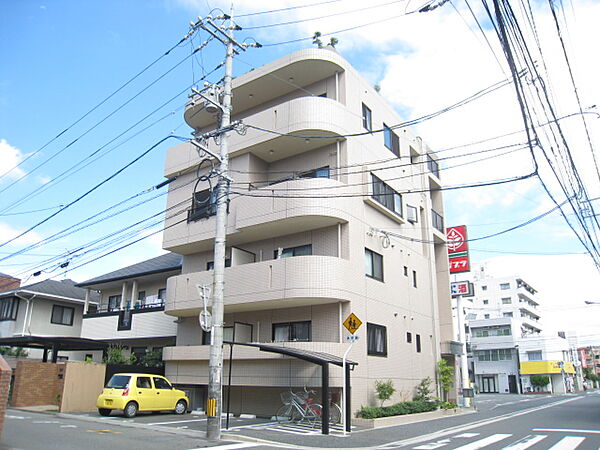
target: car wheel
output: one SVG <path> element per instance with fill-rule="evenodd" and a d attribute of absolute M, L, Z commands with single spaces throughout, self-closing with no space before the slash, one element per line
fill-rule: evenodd
<path fill-rule="evenodd" d="M 99 407 L 98 411 L 101 416 L 109 416 L 111 412 L 111 410 L 110 409 L 100 408 Z"/>
<path fill-rule="evenodd" d="M 174 412 L 180 415 L 185 413 L 187 409 L 187 404 L 185 400 L 179 400 L 176 405 L 175 408 Z"/>
<path fill-rule="evenodd" d="M 138 411 L 138 405 L 134 402 L 129 402 L 125 407 L 123 411 L 124 416 L 128 418 L 131 418 L 135 417 Z"/>

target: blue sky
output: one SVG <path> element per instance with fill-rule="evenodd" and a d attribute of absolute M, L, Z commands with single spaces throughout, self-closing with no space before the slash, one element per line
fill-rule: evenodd
<path fill-rule="evenodd" d="M 200 34 L 175 49 L 90 114 L 36 154 L 38 150 L 180 40 L 188 31 L 190 21 L 216 7 L 229 9 L 229 2 L 202 0 L 165 0 L 140 2 L 7 1 L 0 3 L 0 169 L 1 175 L 28 156 L 27 162 L 0 179 L 0 242 L 4 242 L 57 211 L 171 133 L 188 138 L 190 130 L 183 122 L 182 111 L 191 85 L 220 62 L 224 51 L 214 42 L 190 59 L 190 51 L 207 38 Z M 235 2 L 235 11 L 244 30 L 238 33 L 238 39 L 252 38 L 270 44 L 371 23 L 377 24 L 337 34 L 339 52 L 373 83 L 406 120 L 441 109 L 507 77 L 508 71 L 495 59 L 502 56 L 488 23 L 482 22 L 495 57 L 463 3 L 447 4 L 429 13 L 415 13 L 389 20 L 383 20 L 413 11 L 417 3 L 381 1 L 369 6 L 354 0 L 337 0 L 275 14 L 243 15 L 303 4 L 296 0 L 269 2 Z M 171 139 L 84 199 L 16 241 L 0 248 L 0 271 L 28 279 L 36 265 L 54 256 L 58 259 L 43 265 L 42 276 L 83 280 L 160 253 L 160 234 L 98 261 L 67 272 L 58 265 L 69 261 L 69 270 L 91 259 L 96 254 L 76 252 L 82 245 L 164 209 L 164 195 L 135 208 L 130 206 L 167 190 L 140 193 L 161 182 L 165 150 L 177 141 Z M 581 328 L 587 335 L 595 333 L 594 317 L 582 305 L 583 300 L 597 300 L 598 272 L 560 216 L 555 213 L 522 229 L 471 244 L 473 262 L 487 262 L 499 275 L 515 273 L 524 277 L 548 298 L 550 315 L 558 328 Z M 468 148 L 465 144 L 523 129 L 513 90 L 510 86 L 418 126 L 417 131 L 433 149 L 447 155 L 458 155 L 509 143 L 524 143 L 522 134 Z M 492 234 L 528 220 L 553 206 L 536 178 L 498 186 L 445 192 L 447 225 L 467 224 L 471 238 Z M 565 35 L 584 108 L 599 104 L 598 62 L 588 56 L 596 51 L 598 38 L 594 30 L 600 15 L 599 4 L 580 0 L 564 12 Z M 527 174 L 533 165 L 527 151 L 518 151 L 475 164 L 472 156 L 445 163 L 442 178 L 447 185 L 485 181 Z M 537 4 L 535 12 L 559 116 L 577 112 L 545 4 Z M 138 193 L 136 200 L 122 206 L 126 213 L 13 258 L 11 254 L 76 223 L 109 206 Z M 564 120 L 589 197 L 600 196 L 598 183 L 578 119 Z M 311 44 L 310 40 L 249 50 L 235 61 L 236 75 Z M 95 151 L 100 158 L 59 182 L 57 176 Z M 589 118 L 592 141 L 598 146 L 598 121 Z M 160 224 L 146 231 L 133 228 L 135 239 L 160 228 Z M 126 130 L 173 97 L 169 102 L 130 131 Z M 304 20 L 294 24 L 264 28 L 268 24 Z M 110 117 L 106 117 L 145 88 L 142 93 Z M 222 75 L 219 71 L 208 79 L 215 81 Z M 471 164 L 450 168 L 468 160 Z"/>

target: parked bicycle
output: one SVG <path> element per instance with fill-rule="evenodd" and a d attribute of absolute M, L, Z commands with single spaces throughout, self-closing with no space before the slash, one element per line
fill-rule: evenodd
<path fill-rule="evenodd" d="M 293 423 L 305 422 L 313 426 L 320 424 L 322 419 L 322 405 L 314 402 L 313 396 L 315 392 L 304 388 L 304 392 L 298 392 L 288 391 L 281 393 L 281 397 L 283 404 L 276 412 L 276 418 L 279 423 L 284 423 L 295 422 Z M 341 409 L 336 403 L 330 403 L 330 411 L 329 424 L 338 424 L 341 420 Z"/>

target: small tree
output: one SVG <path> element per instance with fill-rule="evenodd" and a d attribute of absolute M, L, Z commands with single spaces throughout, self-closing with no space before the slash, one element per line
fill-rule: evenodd
<path fill-rule="evenodd" d="M 1 347 L 0 348 L 0 354 L 2 355 L 18 357 L 27 357 L 29 353 L 21 347 L 15 347 L 17 348 L 3 346 Z"/>
<path fill-rule="evenodd" d="M 454 368 L 448 364 L 446 360 L 442 359 L 437 362 L 437 372 L 439 385 L 442 391 L 443 395 L 443 400 L 448 402 L 448 395 L 449 391 L 453 384 L 454 372 Z"/>
<path fill-rule="evenodd" d="M 313 44 L 317 45 L 318 48 L 324 48 L 324 44 L 320 38 L 322 37 L 322 33 L 320 31 L 316 31 L 313 36 Z M 329 45 L 335 48 L 335 45 L 337 45 L 339 41 L 336 37 L 331 37 L 328 45 Z"/>
<path fill-rule="evenodd" d="M 530 381 L 532 385 L 532 386 L 536 387 L 538 391 L 540 391 L 548 385 L 550 381 L 550 377 L 543 375 L 531 375 L 530 377 Z"/>
<path fill-rule="evenodd" d="M 110 345 L 107 350 L 107 356 L 104 358 L 103 362 L 107 364 L 127 364 L 128 360 L 123 354 L 123 347 L 120 345 Z"/>
<path fill-rule="evenodd" d="M 377 397 L 381 402 L 381 406 L 383 406 L 384 401 L 389 400 L 396 390 L 393 385 L 393 381 L 391 380 L 383 381 L 378 379 L 375 383 L 375 388 L 377 392 Z"/>
<path fill-rule="evenodd" d="M 165 364 L 162 359 L 162 354 L 160 351 L 152 350 L 153 351 L 148 351 L 145 355 L 140 358 L 139 363 L 144 366 L 149 367 L 161 367 Z"/>
<path fill-rule="evenodd" d="M 432 381 L 430 377 L 425 377 L 427 378 L 422 379 L 416 389 L 416 394 L 413 398 L 414 401 L 430 401 L 432 396 L 433 392 L 431 388 Z"/>

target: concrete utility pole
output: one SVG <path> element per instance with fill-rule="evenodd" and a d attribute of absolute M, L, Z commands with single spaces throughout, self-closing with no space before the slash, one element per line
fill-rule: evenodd
<path fill-rule="evenodd" d="M 461 353 L 460 357 L 461 361 L 461 379 L 462 389 L 469 388 L 469 382 L 468 363 L 466 347 L 465 326 L 464 328 L 463 316 L 462 295 L 457 295 L 457 319 L 459 335 L 459 340 L 461 344 Z M 463 396 L 463 403 L 465 407 L 470 407 L 471 399 Z"/>
<path fill-rule="evenodd" d="M 221 436 L 223 346 L 224 304 L 224 276 L 226 251 L 227 201 L 229 186 L 231 180 L 228 175 L 228 132 L 238 127 L 242 123 L 231 123 L 231 111 L 233 60 L 234 46 L 240 50 L 246 50 L 247 45 L 238 43 L 234 40 L 233 33 L 234 29 L 239 29 L 234 25 L 232 16 L 225 15 L 217 19 L 226 19 L 229 23 L 227 27 L 222 27 L 215 24 L 211 15 L 204 19 L 200 18 L 192 24 L 193 28 L 202 28 L 226 46 L 225 71 L 222 90 L 217 86 L 209 86 L 211 96 L 207 96 L 200 92 L 195 91 L 203 97 L 206 105 L 220 110 L 220 126 L 218 130 L 207 133 L 200 137 L 200 143 L 192 141 L 194 145 L 219 161 L 218 178 L 215 188 L 216 204 L 216 224 L 214 248 L 214 281 L 212 301 L 212 316 L 211 339 L 209 363 L 208 395 L 206 408 L 207 418 L 207 439 L 212 440 L 219 440 Z M 214 155 L 203 144 L 209 137 L 220 138 L 220 144 L 219 155 Z M 260 46 L 258 43 L 251 46 Z"/>

